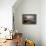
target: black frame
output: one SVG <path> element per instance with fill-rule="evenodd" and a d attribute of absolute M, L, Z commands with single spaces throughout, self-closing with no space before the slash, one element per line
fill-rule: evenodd
<path fill-rule="evenodd" d="M 34 14 L 23 14 L 22 17 L 22 23 L 25 24 L 36 24 L 36 16 L 38 15 Z"/>

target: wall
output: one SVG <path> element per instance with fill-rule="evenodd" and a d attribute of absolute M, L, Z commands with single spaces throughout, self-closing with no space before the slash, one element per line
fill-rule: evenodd
<path fill-rule="evenodd" d="M 41 3 L 41 36 L 42 46 L 46 46 L 46 0 L 42 0 Z"/>
<path fill-rule="evenodd" d="M 0 27 L 6 27 L 10 29 L 12 28 L 12 8 L 13 4 L 17 1 L 15 0 L 0 0 Z"/>
<path fill-rule="evenodd" d="M 19 30 L 18 31 L 18 32 L 22 32 L 23 34 L 24 39 L 25 38 L 28 37 L 26 38 L 31 39 L 35 41 L 36 45 L 37 46 L 41 46 L 41 24 L 40 26 L 41 15 L 40 17 L 41 6 L 40 2 L 42 1 L 38 0 L 24 0 L 16 7 L 18 8 L 14 8 L 17 6 L 15 5 L 14 4 L 13 10 L 15 22 L 14 21 L 15 25 L 15 29 Z M 31 25 L 26 25 L 22 24 L 22 15 L 24 14 L 37 14 L 37 24 L 35 25 L 33 25 L 29 24 Z"/>

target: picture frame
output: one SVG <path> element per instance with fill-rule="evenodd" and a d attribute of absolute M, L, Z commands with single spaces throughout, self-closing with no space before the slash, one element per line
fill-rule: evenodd
<path fill-rule="evenodd" d="M 36 24 L 36 19 L 37 15 L 35 14 L 23 14 L 22 17 L 22 24 Z"/>

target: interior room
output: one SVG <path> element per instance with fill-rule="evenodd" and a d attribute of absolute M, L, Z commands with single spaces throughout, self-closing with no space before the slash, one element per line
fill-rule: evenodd
<path fill-rule="evenodd" d="M 46 25 L 46 1 L 44 0 L 0 0 L 0 46 L 46 46 L 46 27 L 45 29 Z"/>

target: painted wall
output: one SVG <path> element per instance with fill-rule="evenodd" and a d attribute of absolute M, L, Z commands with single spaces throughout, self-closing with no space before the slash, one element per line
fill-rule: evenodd
<path fill-rule="evenodd" d="M 46 46 L 46 0 L 42 0 L 41 3 L 41 34 L 42 46 Z"/>
<path fill-rule="evenodd" d="M 40 25 L 41 16 L 40 11 L 41 13 L 41 1 L 39 0 L 24 0 L 16 7 L 18 8 L 14 8 L 17 6 L 15 5 L 14 4 L 13 10 L 15 22 L 14 21 L 15 27 L 16 30 L 17 28 L 18 32 L 22 32 L 23 33 L 23 37 L 26 38 L 31 39 L 35 41 L 36 46 L 41 46 L 41 23 Z M 25 14 L 37 14 L 37 24 L 35 25 L 28 24 L 30 25 L 28 25 L 22 24 L 22 15 Z"/>

